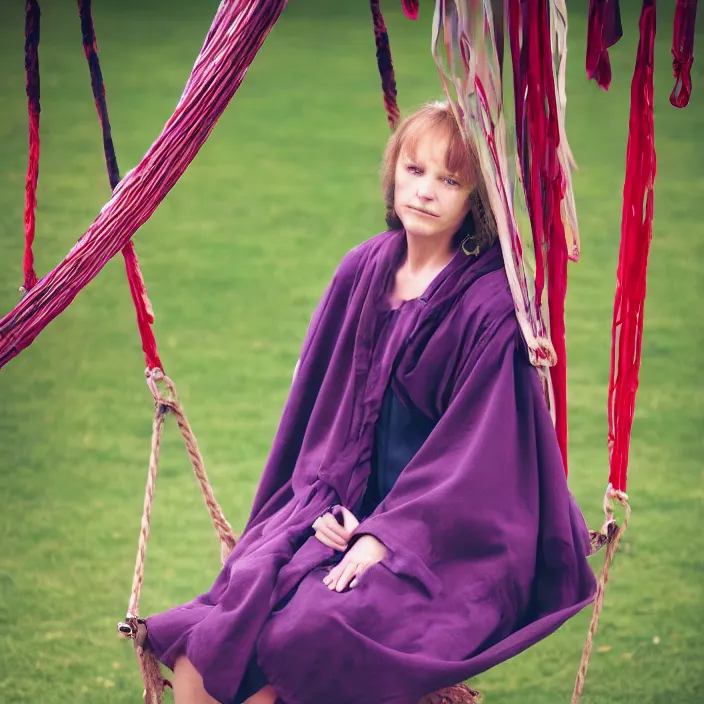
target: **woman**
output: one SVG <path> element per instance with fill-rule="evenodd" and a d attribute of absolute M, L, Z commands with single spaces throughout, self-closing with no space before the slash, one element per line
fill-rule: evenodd
<path fill-rule="evenodd" d="M 592 599 L 596 583 L 586 560 L 589 532 L 568 491 L 556 439 L 536 371 L 528 363 L 494 230 L 480 206 L 481 176 L 448 107 L 432 103 L 408 118 L 390 139 L 384 159 L 383 182 L 389 230 L 359 245 L 343 258 L 311 321 L 286 407 L 244 533 L 209 592 L 189 603 L 148 619 L 149 644 L 163 663 L 172 669 L 176 703 L 317 704 L 414 704 L 431 691 L 460 682 L 514 655 L 555 630 Z"/>

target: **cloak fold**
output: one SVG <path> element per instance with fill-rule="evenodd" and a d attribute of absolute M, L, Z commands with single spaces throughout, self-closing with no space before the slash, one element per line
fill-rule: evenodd
<path fill-rule="evenodd" d="M 206 690 L 221 702 L 232 702 L 252 653 L 285 704 L 416 704 L 425 694 L 471 677 L 514 655 L 551 633 L 594 598 L 595 579 L 586 559 L 590 542 L 586 525 L 567 488 L 559 448 L 536 371 L 528 362 L 498 246 L 470 259 L 460 250 L 420 298 L 403 303 L 391 327 L 389 295 L 394 273 L 405 254 L 405 233 L 396 231 L 380 234 L 351 251 L 341 262 L 311 321 L 296 375 L 244 534 L 209 591 L 192 602 L 147 619 L 149 640 L 159 659 L 169 667 L 184 652 L 203 676 Z M 363 573 L 355 590 L 331 592 L 321 583 L 334 552 L 312 537 L 311 523 L 331 504 L 357 505 L 369 477 L 376 421 L 387 384 L 435 423 L 434 429 L 376 510 L 360 524 L 355 535 L 372 534 L 390 549 L 386 558 Z"/>

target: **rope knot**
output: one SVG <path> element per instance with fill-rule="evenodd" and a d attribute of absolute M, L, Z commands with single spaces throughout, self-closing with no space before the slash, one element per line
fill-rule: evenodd
<path fill-rule="evenodd" d="M 159 367 L 145 369 L 145 375 L 147 384 L 153 396 L 157 406 L 162 407 L 162 412 L 169 410 L 176 411 L 179 404 L 178 398 L 174 383 Z M 165 391 L 159 387 L 161 386 L 165 387 Z"/>

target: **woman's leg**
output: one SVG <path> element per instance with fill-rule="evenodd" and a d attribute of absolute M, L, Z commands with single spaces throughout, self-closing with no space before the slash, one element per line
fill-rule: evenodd
<path fill-rule="evenodd" d="M 172 683 L 173 687 L 175 704 L 218 704 L 217 700 L 211 697 L 204 689 L 202 677 L 195 668 L 187 657 L 181 656 L 176 661 L 174 665 Z"/>
<path fill-rule="evenodd" d="M 277 696 L 275 691 L 271 685 L 267 685 L 256 693 L 247 699 L 243 704 L 275 704 Z"/>
<path fill-rule="evenodd" d="M 218 704 L 218 702 L 205 691 L 202 678 L 198 672 L 187 657 L 181 656 L 175 662 L 172 681 L 175 704 Z M 246 700 L 243 704 L 275 704 L 277 696 L 275 690 L 268 684 Z"/>

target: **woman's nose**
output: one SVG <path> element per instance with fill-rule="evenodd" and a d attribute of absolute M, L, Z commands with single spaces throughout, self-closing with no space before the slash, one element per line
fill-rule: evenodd
<path fill-rule="evenodd" d="M 434 198 L 434 190 L 432 180 L 426 177 L 423 177 L 419 179 L 417 187 L 417 194 L 419 198 L 426 200 L 430 200 Z"/>

